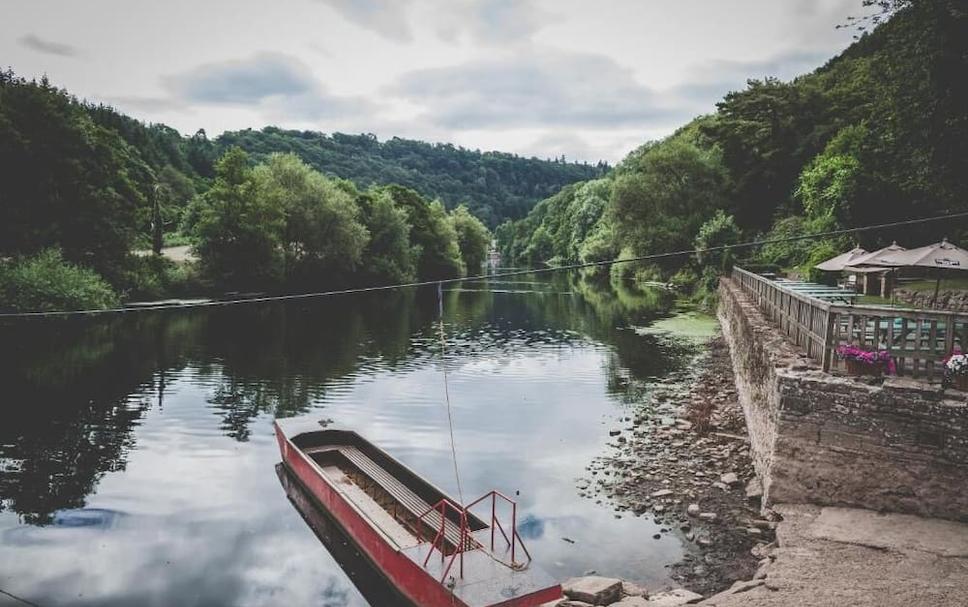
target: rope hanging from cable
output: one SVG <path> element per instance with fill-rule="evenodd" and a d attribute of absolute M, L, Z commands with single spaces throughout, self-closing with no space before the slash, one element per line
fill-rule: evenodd
<path fill-rule="evenodd" d="M 460 507 L 463 508 L 465 503 L 460 476 L 454 433 L 454 428 L 452 410 L 449 394 L 449 387 L 447 369 L 443 298 L 443 282 L 438 282 L 437 286 L 439 321 L 439 329 L 442 375 L 443 373 L 444 392 L 446 407 L 451 451 Z"/>

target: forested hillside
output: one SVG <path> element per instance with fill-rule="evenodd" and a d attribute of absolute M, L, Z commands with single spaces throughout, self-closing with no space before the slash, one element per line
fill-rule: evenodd
<path fill-rule="evenodd" d="M 380 184 L 393 183 L 412 188 L 427 197 L 441 199 L 448 209 L 465 203 L 472 213 L 493 228 L 504 220 L 524 217 L 537 201 L 553 194 L 567 184 L 600 176 L 609 168 L 603 163 L 594 166 L 521 157 L 507 153 L 474 151 L 448 144 L 434 144 L 395 137 L 380 143 L 373 134 L 352 135 L 337 133 L 327 135 L 317 132 L 282 130 L 271 126 L 260 130 L 249 130 L 224 133 L 213 142 L 219 151 L 237 145 L 259 161 L 273 153 L 292 152 L 314 168 L 328 175 L 348 179 L 363 187 Z"/>
<path fill-rule="evenodd" d="M 526 219 L 500 226 L 497 233 L 502 252 L 511 263 L 537 265 L 639 255 L 722 243 L 761 236 L 793 235 L 966 210 L 968 200 L 968 7 L 954 0 L 927 0 L 893 3 L 901 7 L 894 16 L 814 72 L 788 82 L 751 80 L 745 90 L 728 93 L 712 115 L 699 117 L 664 140 L 647 143 L 627 156 L 606 178 L 570 186 L 538 204 Z M 805 269 L 852 244 L 844 238 L 771 246 L 755 252 L 752 261 Z M 729 259 L 679 259 L 647 266 L 615 266 L 616 272 L 693 284 L 702 272 L 711 284 L 719 265 L 728 264 Z M 897 240 L 914 246 L 947 236 L 965 241 L 965 225 L 942 222 L 858 236 L 868 249 Z"/>
<path fill-rule="evenodd" d="M 373 137 L 287 131 L 271 128 L 227 134 L 211 141 L 202 130 L 187 138 L 163 124 L 145 124 L 106 106 L 82 102 L 48 82 L 23 79 L 9 70 L 0 73 L 0 308 L 21 310 L 110 305 L 122 299 L 236 289 L 299 290 L 377 281 L 453 276 L 480 268 L 490 236 L 486 226 L 526 214 L 534 202 L 571 182 L 600 175 L 608 167 L 539 160 L 400 139 L 380 142 Z M 134 250 L 159 249 L 166 244 L 191 244 L 201 259 L 197 267 L 175 266 L 162 258 L 132 255 Z"/>

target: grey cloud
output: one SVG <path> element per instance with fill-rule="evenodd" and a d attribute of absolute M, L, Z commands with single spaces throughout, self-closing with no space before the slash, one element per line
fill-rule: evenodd
<path fill-rule="evenodd" d="M 42 39 L 36 35 L 31 33 L 20 38 L 19 41 L 23 46 L 42 53 L 68 57 L 72 57 L 77 55 L 77 51 L 73 46 L 65 44 Z"/>
<path fill-rule="evenodd" d="M 824 63 L 829 57 L 829 51 L 795 51 L 760 60 L 750 61 L 719 60 L 710 62 L 691 72 L 686 82 L 673 88 L 670 92 L 681 100 L 709 109 L 728 92 L 745 89 L 747 80 L 774 77 L 784 80 L 790 80 L 797 76 L 811 72 Z"/>
<path fill-rule="evenodd" d="M 275 53 L 260 53 L 246 59 L 205 64 L 183 73 L 165 78 L 164 83 L 175 98 L 173 102 L 247 106 L 260 110 L 277 120 L 295 119 L 310 120 L 361 114 L 373 109 L 373 104 L 363 99 L 330 94 L 303 63 L 291 56 Z"/>
<path fill-rule="evenodd" d="M 462 32 L 467 32 L 475 42 L 486 44 L 495 44 L 529 42 L 534 33 L 543 27 L 559 19 L 555 15 L 537 7 L 533 2 L 521 0 L 472 0 L 464 2 L 454 2 L 448 6 L 449 17 L 447 25 L 439 31 L 444 40 L 451 40 Z"/>
<path fill-rule="evenodd" d="M 413 37 L 407 17 L 407 11 L 410 5 L 410 0 L 319 0 L 325 4 L 331 7 L 348 20 L 364 28 L 375 32 L 389 39 L 401 42 L 409 42 Z"/>
<path fill-rule="evenodd" d="M 473 62 L 456 66 L 415 71 L 403 76 L 389 92 L 426 107 L 426 118 L 443 127 L 463 129 L 549 126 L 607 128 L 642 125 L 674 116 L 677 111 L 661 105 L 651 89 L 636 82 L 631 72 L 606 56 L 544 50 L 540 52 L 529 51 L 500 59 Z"/>
<path fill-rule="evenodd" d="M 311 90 L 315 84 L 312 74 L 301 62 L 288 56 L 272 53 L 262 53 L 247 59 L 205 64 L 184 73 L 166 79 L 167 86 L 175 94 L 189 101 L 207 103 L 238 103 L 243 104 L 257 102 L 274 95 L 284 95 L 303 94 Z"/>

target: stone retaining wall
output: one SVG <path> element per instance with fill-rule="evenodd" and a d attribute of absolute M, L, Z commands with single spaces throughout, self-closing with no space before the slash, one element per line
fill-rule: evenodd
<path fill-rule="evenodd" d="M 824 374 L 814 362 L 800 354 L 728 278 L 720 283 L 719 321 L 731 352 L 739 399 L 748 425 L 754 465 L 762 483 L 764 505 L 781 502 L 855 506 L 968 521 L 968 406 L 965 393 L 953 392 L 946 399 L 938 388 L 892 377 L 873 385 L 857 379 Z"/>

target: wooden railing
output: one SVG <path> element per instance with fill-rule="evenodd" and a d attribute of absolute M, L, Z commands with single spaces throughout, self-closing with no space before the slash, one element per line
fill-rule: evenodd
<path fill-rule="evenodd" d="M 870 350 L 888 350 L 895 362 L 898 374 L 932 380 L 941 377 L 941 360 L 954 351 L 968 352 L 968 314 L 881 306 L 835 304 L 793 291 L 772 280 L 735 266 L 732 275 L 733 281 L 783 333 L 826 371 L 839 370 L 844 363 L 836 358 L 836 349 L 842 344 L 851 344 Z"/>

